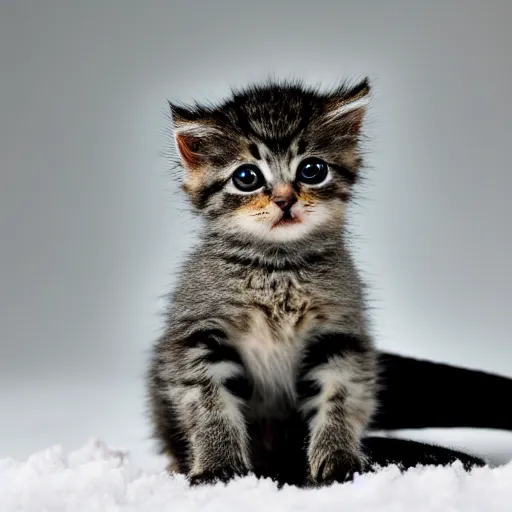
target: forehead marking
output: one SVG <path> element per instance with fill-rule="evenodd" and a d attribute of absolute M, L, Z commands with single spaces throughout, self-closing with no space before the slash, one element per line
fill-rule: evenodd
<path fill-rule="evenodd" d="M 299 159 L 297 150 L 299 141 L 295 138 L 290 144 L 285 154 L 276 154 L 264 143 L 260 141 L 257 145 L 261 158 L 258 162 L 258 166 L 269 185 L 280 181 L 289 182 L 295 179 L 295 169 Z"/>
<path fill-rule="evenodd" d="M 251 143 L 249 146 L 249 151 L 253 157 L 257 160 L 261 160 L 261 156 L 257 145 L 255 143 Z"/>

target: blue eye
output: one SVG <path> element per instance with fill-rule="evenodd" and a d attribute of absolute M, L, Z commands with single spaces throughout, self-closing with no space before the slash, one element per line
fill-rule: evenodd
<path fill-rule="evenodd" d="M 264 177 L 261 172 L 256 166 L 250 165 L 245 165 L 240 167 L 233 173 L 232 178 L 233 183 L 235 187 L 242 191 L 247 192 L 254 191 L 262 187 L 265 183 Z"/>
<path fill-rule="evenodd" d="M 320 184 L 328 177 L 328 167 L 325 162 L 317 158 L 308 158 L 299 164 L 296 177 L 297 180 L 306 184 Z"/>

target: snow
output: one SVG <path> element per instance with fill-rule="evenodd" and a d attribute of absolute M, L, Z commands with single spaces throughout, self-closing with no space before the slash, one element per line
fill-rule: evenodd
<path fill-rule="evenodd" d="M 279 491 L 272 482 L 248 477 L 235 480 L 226 485 L 206 486 L 191 489 L 182 476 L 171 477 L 163 471 L 147 471 L 132 461 L 127 453 L 110 447 L 100 440 L 93 439 L 77 450 L 67 453 L 59 445 L 36 453 L 22 461 L 10 458 L 0 459 L 0 511 L 54 512 L 135 511 L 147 512 L 186 511 L 226 512 L 243 510 L 248 511 L 338 511 L 363 512 L 376 510 L 386 512 L 441 511 L 488 512 L 512 510 L 512 462 L 496 468 L 478 468 L 467 474 L 458 463 L 448 467 L 418 467 L 402 474 L 393 465 L 375 473 L 356 477 L 355 482 L 312 490 L 302 490 L 288 486 Z"/>

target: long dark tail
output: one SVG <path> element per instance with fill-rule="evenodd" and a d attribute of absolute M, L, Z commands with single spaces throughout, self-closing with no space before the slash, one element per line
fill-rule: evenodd
<path fill-rule="evenodd" d="M 382 388 L 379 395 L 380 409 L 372 425 L 373 430 L 466 427 L 512 430 L 512 415 L 509 408 L 496 406 L 496 398 L 507 397 L 507 402 L 512 395 L 512 379 L 484 372 L 465 369 L 443 364 L 404 357 L 388 353 L 380 353 L 380 362 L 382 370 L 381 379 Z"/>
<path fill-rule="evenodd" d="M 404 470 L 419 465 L 448 465 L 458 460 L 462 463 L 464 468 L 468 470 L 476 466 L 484 466 L 486 463 L 483 459 L 460 451 L 429 444 L 409 440 L 388 438 L 368 437 L 362 440 L 362 446 L 368 458 L 368 466 L 367 470 L 371 470 L 374 465 L 383 467 L 394 463 Z"/>

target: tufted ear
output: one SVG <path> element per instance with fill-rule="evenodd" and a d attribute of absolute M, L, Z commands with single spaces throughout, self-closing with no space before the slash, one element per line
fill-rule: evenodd
<path fill-rule="evenodd" d="M 169 102 L 174 126 L 173 130 L 176 148 L 180 159 L 186 170 L 193 171 L 199 167 L 204 157 L 205 142 L 212 137 L 220 135 L 221 131 L 212 121 L 212 120 L 200 115 L 197 111 L 180 106 L 175 105 Z"/>
<path fill-rule="evenodd" d="M 360 131 L 370 100 L 370 85 L 367 78 L 356 85 L 351 87 L 343 86 L 331 94 L 326 101 L 324 108 L 322 123 L 332 125 L 338 123 L 345 133 L 348 132 L 356 136 Z"/>

